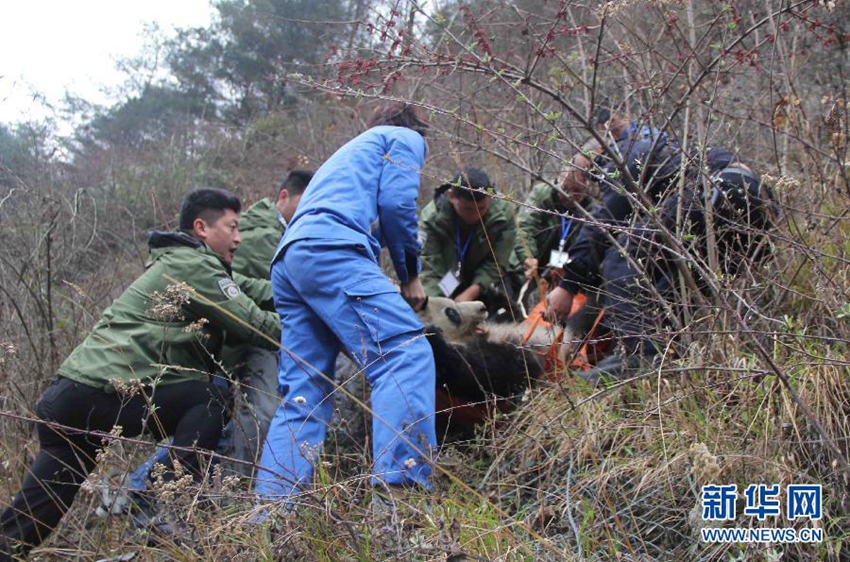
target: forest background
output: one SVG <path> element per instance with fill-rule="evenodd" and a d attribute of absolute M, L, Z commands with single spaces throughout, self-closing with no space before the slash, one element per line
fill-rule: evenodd
<path fill-rule="evenodd" d="M 210 27 L 181 29 L 172 38 L 153 32 L 141 56 L 121 63 L 128 76 L 123 100 L 108 108 L 69 98 L 61 110 L 81 124 L 71 135 L 58 135 L 55 119 L 0 127 L 0 483 L 0 504 L 14 492 L 36 449 L 32 420 L 35 401 L 69 351 L 80 342 L 104 309 L 143 269 L 148 228 L 174 228 L 181 198 L 195 185 L 234 189 L 247 203 L 274 194 L 282 176 L 293 167 L 314 167 L 360 130 L 377 100 L 406 100 L 423 107 L 432 124 L 420 205 L 464 164 L 484 167 L 504 196 L 520 207 L 534 180 L 554 181 L 561 166 L 590 134 L 593 110 L 604 100 L 626 107 L 634 121 L 674 131 L 688 151 L 719 144 L 740 151 L 775 190 L 779 211 L 768 265 L 734 280 L 716 276 L 712 295 L 679 334 L 688 351 L 652 376 L 597 390 L 572 377 L 533 388 L 516 411 L 482 426 L 475 435 L 440 450 L 439 507 L 409 506 L 423 526 L 403 540 L 378 532 L 367 509 L 359 455 L 326 448 L 316 509 L 276 534 L 244 525 L 252 499 L 243 487 L 217 483 L 232 502 L 212 513 L 181 499 L 186 540 L 149 545 L 127 539 L 126 521 L 94 518 L 98 495 L 84 492 L 40 556 L 93 556 L 132 551 L 143 557 L 369 559 L 379 558 L 498 559 L 846 559 L 850 545 L 850 353 L 850 164 L 847 160 L 850 8 L 846 2 L 806 0 L 678 1 L 512 1 L 218 0 Z M 700 487 L 710 483 L 823 484 L 825 542 L 754 547 L 700 543 Z M 94 482 L 116 466 L 133 466 L 153 445 L 116 440 Z M 751 520 L 745 526 L 801 526 L 800 522 Z"/>

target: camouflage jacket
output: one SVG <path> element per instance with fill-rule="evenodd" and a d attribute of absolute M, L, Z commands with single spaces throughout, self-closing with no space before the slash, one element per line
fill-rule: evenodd
<path fill-rule="evenodd" d="M 514 250 L 517 265 L 521 267 L 524 260 L 530 257 L 536 257 L 541 267 L 548 263 L 551 251 L 558 248 L 560 240 L 565 235 L 565 248 L 569 249 L 570 244 L 576 237 L 581 227 L 582 215 L 579 210 L 569 209 L 562 201 L 557 191 L 551 185 L 541 182 L 534 185 L 526 201 L 527 207 L 523 207 L 517 215 L 518 232 Z M 589 204 L 589 198 L 582 203 L 586 208 Z M 541 209 L 548 212 L 542 212 L 536 209 Z"/>
<path fill-rule="evenodd" d="M 516 231 L 514 214 L 508 203 L 500 199 L 494 199 L 482 223 L 472 226 L 461 225 L 446 195 L 440 194 L 423 209 L 419 222 L 419 230 L 422 241 L 421 261 L 422 267 L 420 278 L 427 294 L 433 296 L 444 296 L 438 284 L 446 273 L 456 269 L 458 260 L 458 234 L 463 247 L 468 237 L 470 242 L 461 264 L 460 284 L 451 296 L 455 296 L 471 285 L 477 284 L 485 289 L 497 283 L 501 274 L 506 275 L 509 259 L 516 239 Z"/>

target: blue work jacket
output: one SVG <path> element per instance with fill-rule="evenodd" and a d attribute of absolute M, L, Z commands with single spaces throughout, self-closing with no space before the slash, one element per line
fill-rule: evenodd
<path fill-rule="evenodd" d="M 273 261 L 277 260 L 287 246 L 298 240 L 315 239 L 325 242 L 334 241 L 361 247 L 378 263 L 381 246 L 387 247 L 400 283 L 406 283 L 420 272 L 420 246 L 417 235 L 416 201 L 420 184 L 420 171 L 424 164 L 426 145 L 424 138 L 412 129 L 390 126 L 377 126 L 369 129 L 342 146 L 316 172 L 302 197 L 297 210 L 280 242 Z"/>

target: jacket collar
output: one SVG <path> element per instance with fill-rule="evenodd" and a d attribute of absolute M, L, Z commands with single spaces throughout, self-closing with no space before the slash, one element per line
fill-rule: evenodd
<path fill-rule="evenodd" d="M 187 246 L 193 248 L 197 248 L 203 246 L 203 242 L 183 231 L 166 231 L 150 230 L 148 233 L 148 245 L 150 250 L 180 246 Z"/>
<path fill-rule="evenodd" d="M 230 275 L 232 271 L 230 265 L 226 264 L 221 256 L 211 250 L 201 241 L 189 234 L 183 231 L 166 231 L 150 230 L 148 233 L 148 244 L 150 252 L 150 257 L 147 264 L 149 266 L 162 256 L 168 253 L 170 249 L 185 248 L 195 249 L 202 253 L 205 253 L 215 257 Z"/>
<path fill-rule="evenodd" d="M 269 198 L 265 198 L 258 201 L 240 214 L 240 223 L 239 228 L 240 232 L 247 232 L 255 229 L 278 228 L 282 233 L 285 229 L 287 225 L 280 214 L 275 200 Z"/>

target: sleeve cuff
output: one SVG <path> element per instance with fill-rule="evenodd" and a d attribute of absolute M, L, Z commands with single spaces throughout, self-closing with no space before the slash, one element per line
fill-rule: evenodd
<path fill-rule="evenodd" d="M 410 279 L 418 277 L 421 269 L 420 261 L 418 254 L 409 250 L 404 250 L 400 252 L 392 252 L 393 262 L 396 274 L 401 283 L 408 283 Z"/>
<path fill-rule="evenodd" d="M 575 295 L 580 292 L 580 288 L 579 284 L 572 280 L 566 278 L 562 278 L 559 284 L 560 287 Z"/>
<path fill-rule="evenodd" d="M 404 259 L 408 277 L 408 279 L 413 278 L 418 276 L 421 269 L 418 253 L 413 252 L 409 250 L 404 252 Z"/>

